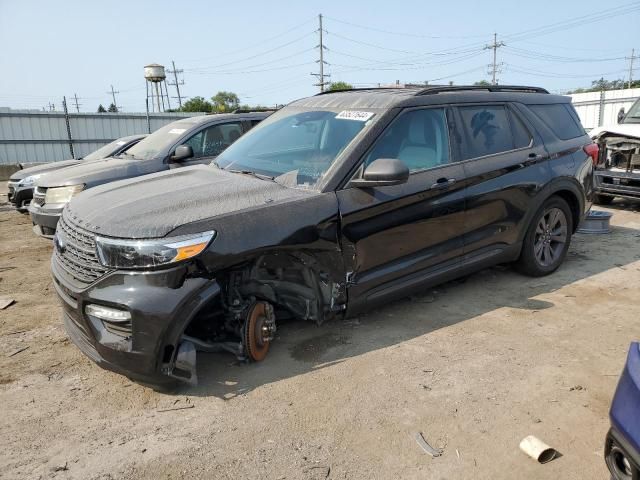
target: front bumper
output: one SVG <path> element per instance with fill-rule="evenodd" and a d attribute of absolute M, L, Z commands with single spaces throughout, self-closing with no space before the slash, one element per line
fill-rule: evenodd
<path fill-rule="evenodd" d="M 637 411 L 640 404 L 640 348 L 638 343 L 631 343 L 625 367 L 619 381 L 612 403 L 610 413 L 611 429 L 608 435 L 605 450 L 605 456 L 613 444 L 622 450 L 629 461 L 636 470 L 640 471 L 640 416 Z"/>
<path fill-rule="evenodd" d="M 116 271 L 107 274 L 87 287 L 79 288 L 59 265 L 54 254 L 51 265 L 54 286 L 62 304 L 65 329 L 73 343 L 90 358 L 102 367 L 136 380 L 157 385 L 172 382 L 177 378 L 188 381 L 174 372 L 177 351 L 185 328 L 204 305 L 220 293 L 220 288 L 214 279 L 189 277 L 187 267 L 183 265 L 168 269 L 142 272 Z M 109 331 L 102 320 L 86 315 L 85 308 L 87 304 L 96 304 L 129 311 L 131 315 L 131 332 L 127 337 L 115 335 Z"/>
<path fill-rule="evenodd" d="M 607 170 L 596 170 L 595 175 L 595 181 L 596 193 L 613 196 L 635 199 L 640 199 L 640 172 L 635 171 L 633 172 L 619 171 L 611 169 Z"/>
<path fill-rule="evenodd" d="M 33 197 L 33 186 L 19 186 L 19 182 L 14 182 L 8 181 L 8 201 L 15 206 L 18 210 L 22 211 L 26 211 L 30 202 Z"/>
<path fill-rule="evenodd" d="M 55 230 L 60 217 L 66 204 L 42 205 L 32 202 L 29 206 L 28 210 L 34 227 L 34 232 L 39 235 L 50 239 L 55 234 Z"/>

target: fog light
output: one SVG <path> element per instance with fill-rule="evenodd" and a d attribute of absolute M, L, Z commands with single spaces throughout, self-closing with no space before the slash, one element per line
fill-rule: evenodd
<path fill-rule="evenodd" d="M 131 320 L 131 316 L 130 312 L 109 307 L 94 304 L 90 304 L 85 307 L 85 314 L 110 322 L 128 322 Z"/>

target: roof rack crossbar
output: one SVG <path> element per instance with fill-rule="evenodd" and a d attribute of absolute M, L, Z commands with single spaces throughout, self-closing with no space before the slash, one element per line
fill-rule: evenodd
<path fill-rule="evenodd" d="M 434 86 L 425 88 L 416 93 L 417 96 L 422 95 L 427 95 L 447 92 L 464 91 L 469 91 L 482 90 L 492 92 L 511 92 L 534 93 L 550 94 L 546 89 L 539 87 L 524 86 L 504 85 L 474 85 L 472 86 Z"/>

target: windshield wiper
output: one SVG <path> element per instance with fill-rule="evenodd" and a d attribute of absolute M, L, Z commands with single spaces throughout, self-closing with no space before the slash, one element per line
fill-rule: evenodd
<path fill-rule="evenodd" d="M 274 177 L 262 174 L 257 173 L 249 170 L 238 170 L 231 169 L 227 170 L 224 171 L 226 171 L 239 174 L 248 175 L 262 180 L 266 180 L 275 182 L 275 181 Z"/>

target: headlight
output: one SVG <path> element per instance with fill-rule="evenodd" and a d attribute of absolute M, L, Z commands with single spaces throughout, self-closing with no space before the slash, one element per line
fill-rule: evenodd
<path fill-rule="evenodd" d="M 97 251 L 101 263 L 105 266 L 114 268 L 135 269 L 171 264 L 194 257 L 203 251 L 216 235 L 216 231 L 208 231 L 202 233 L 161 239 L 141 240 L 123 240 L 100 237 L 96 238 Z"/>
<path fill-rule="evenodd" d="M 68 203 L 74 195 L 78 194 L 84 189 L 84 185 L 72 185 L 72 186 L 48 188 L 45 195 L 45 204 L 49 204 Z"/>
<path fill-rule="evenodd" d="M 33 175 L 25 177 L 25 178 L 20 181 L 19 180 L 18 186 L 22 187 L 27 186 L 33 186 L 38 178 L 42 175 L 40 174 L 36 174 L 38 175 Z"/>

